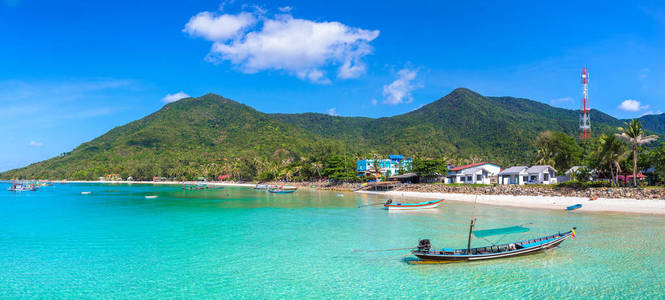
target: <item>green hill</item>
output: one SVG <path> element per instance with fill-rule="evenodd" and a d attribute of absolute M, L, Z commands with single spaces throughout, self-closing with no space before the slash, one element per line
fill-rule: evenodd
<path fill-rule="evenodd" d="M 0 174 L 0 178 L 95 179 L 106 174 L 117 173 L 124 177 L 131 176 L 138 179 L 146 179 L 156 176 L 191 179 L 200 176 L 210 176 L 222 174 L 244 174 L 242 178 L 249 179 L 271 171 L 275 176 L 286 168 L 295 175 L 313 171 L 309 168 L 317 161 L 325 163 L 326 156 L 343 155 L 352 162 L 355 157 L 396 153 L 417 157 L 443 157 L 458 162 L 489 160 L 502 164 L 529 164 L 535 152 L 534 142 L 537 136 L 544 130 L 562 131 L 573 135 L 577 133 L 578 111 L 557 108 L 532 100 L 508 97 L 487 97 L 460 87 L 443 98 L 408 113 L 386 118 L 342 117 L 314 113 L 292 114 L 265 114 L 243 104 L 212 94 L 196 98 L 189 98 L 165 105 L 162 109 L 146 117 L 117 128 L 61 156 Z M 594 109 L 591 113 L 594 135 L 614 130 L 624 122 Z M 665 132 L 664 116 L 643 116 L 646 128 L 658 132 Z"/>

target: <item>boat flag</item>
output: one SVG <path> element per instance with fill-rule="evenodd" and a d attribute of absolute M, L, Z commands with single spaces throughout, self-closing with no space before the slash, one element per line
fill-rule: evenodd
<path fill-rule="evenodd" d="M 572 234 L 572 237 L 574 240 L 575 236 L 575 230 L 573 229 L 571 230 Z"/>

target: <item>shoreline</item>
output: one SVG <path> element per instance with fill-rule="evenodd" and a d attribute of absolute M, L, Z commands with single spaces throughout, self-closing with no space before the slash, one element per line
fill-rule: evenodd
<path fill-rule="evenodd" d="M 642 200 L 627 198 L 599 198 L 593 201 L 588 198 L 579 197 L 557 196 L 527 196 L 471 194 L 447 193 L 423 192 L 393 191 L 382 192 L 368 191 L 359 191 L 359 193 L 415 198 L 436 199 L 444 199 L 444 201 L 452 201 L 474 203 L 477 195 L 477 203 L 487 205 L 538 209 L 561 210 L 565 210 L 569 206 L 577 204 L 583 204 L 582 208 L 575 210 L 577 212 L 627 213 L 647 214 L 656 215 L 665 215 L 665 200 L 651 199 Z"/>
<path fill-rule="evenodd" d="M 533 195 L 485 194 L 438 192 L 401 191 L 354 191 L 357 193 L 410 198 L 433 199 L 443 199 L 447 201 L 474 203 L 477 195 L 477 203 L 488 205 L 537 209 L 562 210 L 571 205 L 582 204 L 582 208 L 575 210 L 577 212 L 622 213 L 628 213 L 658 215 L 665 215 L 665 200 L 661 199 L 610 198 L 600 197 L 596 200 L 591 200 L 587 197 L 565 196 Z M 199 181 L 131 181 L 93 181 L 59 180 L 50 182 L 59 183 L 75 183 L 120 184 L 181 185 L 203 183 Z M 351 192 L 352 190 L 344 188 L 339 189 L 321 186 L 321 182 L 304 182 L 284 183 L 279 184 L 297 185 L 300 189 L 306 186 L 316 185 L 316 190 L 323 191 L 344 191 Z M 213 182 L 205 182 L 205 184 L 216 186 L 254 187 L 257 183 Z"/>

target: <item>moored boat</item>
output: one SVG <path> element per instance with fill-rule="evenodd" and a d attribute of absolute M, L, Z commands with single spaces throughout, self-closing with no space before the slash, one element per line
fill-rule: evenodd
<path fill-rule="evenodd" d="M 293 193 L 297 190 L 291 190 L 275 189 L 269 189 L 268 192 L 273 193 L 280 194 Z"/>
<path fill-rule="evenodd" d="M 416 203 L 392 203 L 392 200 L 389 199 L 384 205 L 384 209 L 391 210 L 410 210 L 437 208 L 443 200 L 443 199 L 436 200 Z"/>
<path fill-rule="evenodd" d="M 575 210 L 581 208 L 582 208 L 582 204 L 577 204 L 569 206 L 565 209 L 568 210 Z"/>
<path fill-rule="evenodd" d="M 481 238 L 498 235 L 527 232 L 530 229 L 520 226 L 515 226 L 475 231 L 473 230 L 475 219 L 471 221 L 469 237 L 466 249 L 458 249 L 444 248 L 439 250 L 433 249 L 429 239 L 420 240 L 416 250 L 411 253 L 424 261 L 462 261 L 483 260 L 516 256 L 531 254 L 540 252 L 557 247 L 566 239 L 575 237 L 575 226 L 570 231 L 562 233 L 561 232 L 547 236 L 510 243 L 498 244 L 494 244 L 487 246 L 470 248 L 471 235 Z"/>

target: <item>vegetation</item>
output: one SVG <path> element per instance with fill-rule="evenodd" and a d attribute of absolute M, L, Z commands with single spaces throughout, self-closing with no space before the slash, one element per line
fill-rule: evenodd
<path fill-rule="evenodd" d="M 448 171 L 446 162 L 441 159 L 424 159 L 416 158 L 412 163 L 412 171 L 420 177 L 429 177 L 445 175 Z"/>
<path fill-rule="evenodd" d="M 628 142 L 632 145 L 633 157 L 633 185 L 637 187 L 638 161 L 638 148 L 639 146 L 653 142 L 657 140 L 659 136 L 653 135 L 645 135 L 646 133 L 644 129 L 641 121 L 637 120 L 633 120 L 625 123 L 625 127 L 619 127 L 618 129 L 620 133 L 616 135 Z"/>
<path fill-rule="evenodd" d="M 113 129 L 101 136 L 57 157 L 22 168 L 0 173 L 0 178 L 80 179 L 93 180 L 108 174 L 119 174 L 123 178 L 132 177 L 137 180 L 149 180 L 156 176 L 182 180 L 193 180 L 201 176 L 210 179 L 229 174 L 232 180 L 310 180 L 355 181 L 355 161 L 360 158 L 380 158 L 392 153 L 414 157 L 414 169 L 423 174 L 444 173 L 445 164 L 460 165 L 488 160 L 504 166 L 529 165 L 545 161 L 562 172 L 572 165 L 583 163 L 593 170 L 602 163 L 595 158 L 600 143 L 597 139 L 577 144 L 572 136 L 577 132 L 578 112 L 554 107 L 531 100 L 507 97 L 486 97 L 466 89 L 457 89 L 448 95 L 415 111 L 392 117 L 375 119 L 356 117 L 343 117 L 312 113 L 298 114 L 266 114 L 234 101 L 212 94 L 196 98 L 189 98 L 168 104 L 158 111 L 141 119 Z M 594 134 L 614 134 L 622 121 L 592 109 L 591 115 L 594 120 Z M 638 163 L 638 168 L 657 160 L 644 151 Z M 613 170 L 636 170 L 616 157 Z M 603 158 L 603 169 L 609 168 L 609 158 Z"/>
<path fill-rule="evenodd" d="M 560 172 L 565 171 L 572 167 L 580 163 L 582 156 L 582 149 L 572 137 L 562 132 L 544 131 L 535 142 L 538 147 L 537 158 L 537 163 L 543 165 L 551 165 Z"/>

